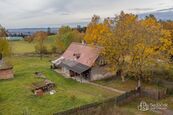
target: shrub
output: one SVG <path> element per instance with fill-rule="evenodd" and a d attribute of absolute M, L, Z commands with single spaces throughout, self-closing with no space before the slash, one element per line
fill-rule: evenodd
<path fill-rule="evenodd" d="M 40 47 L 40 45 L 36 45 L 35 48 L 35 52 L 41 54 L 39 53 L 43 54 L 47 54 L 48 52 L 47 47 L 45 46 Z"/>
<path fill-rule="evenodd" d="M 57 53 L 57 47 L 56 46 L 52 46 L 51 51 L 53 53 Z"/>
<path fill-rule="evenodd" d="M 72 101 L 75 101 L 77 99 L 75 95 L 73 95 L 70 97 Z"/>

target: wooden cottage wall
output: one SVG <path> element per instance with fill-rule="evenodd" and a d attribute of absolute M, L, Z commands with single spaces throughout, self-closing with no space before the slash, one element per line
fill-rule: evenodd
<path fill-rule="evenodd" d="M 70 76 L 70 70 L 65 67 L 62 67 L 62 71 L 65 75 Z"/>
<path fill-rule="evenodd" d="M 91 81 L 104 79 L 109 78 L 115 75 L 115 72 L 110 72 L 107 70 L 108 66 L 109 65 L 105 66 L 101 66 L 95 65 L 97 66 L 92 67 L 90 75 L 90 79 Z"/>
<path fill-rule="evenodd" d="M 14 72 L 10 69 L 6 70 L 0 70 L 0 79 L 9 79 L 14 77 L 13 73 Z"/>

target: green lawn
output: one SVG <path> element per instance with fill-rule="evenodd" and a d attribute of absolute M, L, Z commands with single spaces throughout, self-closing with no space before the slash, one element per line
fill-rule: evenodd
<path fill-rule="evenodd" d="M 119 79 L 114 79 L 110 78 L 112 79 L 103 80 L 95 81 L 96 83 L 106 86 L 121 90 L 125 91 L 129 91 L 135 89 L 137 85 L 137 81 L 129 79 L 124 82 L 120 81 L 122 80 L 118 78 Z M 149 83 L 142 83 L 142 87 L 149 88 L 155 88 L 153 89 L 162 88 L 157 85 Z"/>
<path fill-rule="evenodd" d="M 137 85 L 136 81 L 130 80 L 125 81 L 125 83 L 122 82 L 121 79 L 105 79 L 107 80 L 102 80 L 96 81 L 96 83 L 106 86 L 121 90 L 125 91 L 129 91 L 135 88 Z"/>
<path fill-rule="evenodd" d="M 15 78 L 10 80 L 0 81 L 0 115 L 19 115 L 24 113 L 25 112 L 29 113 L 32 115 L 48 115 L 53 113 L 56 112 L 69 109 L 78 106 L 93 102 L 102 100 L 110 97 L 117 96 L 114 92 L 110 92 L 106 90 L 93 86 L 86 84 L 82 84 L 75 81 L 69 79 L 65 79 L 65 78 L 49 69 L 50 64 L 49 62 L 50 58 L 44 58 L 43 60 L 39 60 L 39 58 L 35 57 L 12 57 L 12 61 L 14 65 L 15 77 Z M 34 77 L 33 73 L 37 71 L 40 71 L 44 73 L 47 77 L 49 79 L 56 83 L 56 89 L 57 93 L 54 95 L 45 94 L 45 95 L 41 97 L 35 97 L 31 91 L 31 84 L 34 82 L 39 81 L 39 79 Z"/>
<path fill-rule="evenodd" d="M 10 44 L 12 48 L 12 52 L 16 54 L 31 53 L 35 52 L 35 42 L 33 43 L 34 42 L 31 43 L 27 42 L 22 40 L 23 41 L 10 41 Z"/>
<path fill-rule="evenodd" d="M 20 41 L 10 41 L 11 49 L 12 47 L 12 52 L 16 54 L 30 53 L 34 53 L 35 51 L 35 49 L 36 41 L 34 41 L 30 43 L 26 41 L 22 40 Z M 52 45 L 56 44 L 54 43 L 56 36 L 57 35 L 51 35 L 53 36 L 49 36 L 47 40 L 46 39 L 45 44 L 49 51 L 51 50 Z"/>

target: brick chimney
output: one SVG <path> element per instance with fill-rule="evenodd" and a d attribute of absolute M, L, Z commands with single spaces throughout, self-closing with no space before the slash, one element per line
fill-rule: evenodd
<path fill-rule="evenodd" d="M 86 41 L 84 40 L 82 40 L 82 45 L 87 45 Z"/>

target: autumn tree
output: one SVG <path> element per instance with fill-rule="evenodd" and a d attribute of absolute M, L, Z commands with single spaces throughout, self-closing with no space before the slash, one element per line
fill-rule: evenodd
<path fill-rule="evenodd" d="M 26 36 L 25 35 L 24 40 L 30 43 L 34 41 L 34 36 L 32 35 L 30 36 Z"/>
<path fill-rule="evenodd" d="M 167 58 L 168 60 L 168 56 L 170 53 L 171 45 L 172 45 L 170 33 L 169 31 L 163 29 L 161 25 L 155 18 L 151 17 L 147 17 L 147 18 L 142 20 L 138 20 L 135 30 L 132 34 L 132 35 L 134 39 L 132 39 L 132 47 L 130 48 L 129 57 L 130 55 L 129 66 L 129 70 L 138 80 L 138 87 L 142 86 L 141 85 L 141 79 L 146 80 L 148 80 L 147 81 L 151 79 L 151 75 L 149 73 L 148 77 L 146 74 L 152 71 L 152 67 L 160 60 L 166 61 Z"/>
<path fill-rule="evenodd" d="M 95 44 L 104 39 L 100 39 L 104 36 L 102 35 L 106 36 L 104 35 L 109 31 L 109 27 L 108 29 L 107 26 L 106 27 L 103 23 L 99 23 L 100 21 L 100 17 L 96 15 L 94 15 L 91 20 L 91 21 L 88 26 L 86 32 L 84 39 L 86 42 L 87 40 L 87 43 L 91 44 Z"/>
<path fill-rule="evenodd" d="M 95 23 L 95 21 L 93 23 L 93 19 L 98 19 L 100 18 L 93 17 L 91 22 L 88 27 L 85 37 L 85 39 L 87 42 L 88 43 L 96 43 L 104 48 L 102 52 L 102 54 L 111 65 L 111 71 L 116 71 L 118 76 L 120 76 L 121 77 L 123 82 L 125 81 L 124 77 L 127 69 L 127 64 L 126 60 L 129 48 L 130 47 L 129 43 L 130 39 L 129 41 L 130 24 L 132 26 L 135 22 L 136 18 L 137 19 L 135 15 L 129 14 L 125 14 L 122 12 L 120 16 L 115 18 L 114 20 L 108 19 L 110 18 L 106 19 L 105 20 L 103 23 Z M 96 22 L 100 22 L 98 21 L 96 21 Z"/>
<path fill-rule="evenodd" d="M 68 26 L 64 26 L 60 28 L 57 35 L 56 44 L 57 49 L 59 52 L 63 52 L 72 42 L 81 42 L 83 38 L 83 36 L 84 34 L 79 32 L 79 31 L 73 29 Z"/>
<path fill-rule="evenodd" d="M 11 49 L 7 39 L 6 38 L 7 34 L 5 28 L 3 28 L 0 24 L 0 58 L 7 56 L 11 54 Z"/>
<path fill-rule="evenodd" d="M 40 54 L 40 59 L 42 59 L 44 53 L 47 53 L 47 50 L 45 44 L 44 46 L 44 42 L 48 37 L 46 32 L 38 32 L 34 34 L 34 38 L 37 42 L 37 45 L 35 47 L 36 52 Z"/>
<path fill-rule="evenodd" d="M 160 21 L 161 24 L 164 29 L 170 32 L 171 36 L 171 40 L 173 43 L 173 21 L 169 20 L 165 21 Z M 170 56 L 173 61 L 173 54 L 170 55 L 172 56 Z"/>
<path fill-rule="evenodd" d="M 112 26 L 110 26 L 112 31 L 112 35 L 106 39 L 106 40 L 103 45 L 105 48 L 103 52 L 104 56 L 112 63 L 112 70 L 117 72 L 117 76 L 119 76 L 121 77 L 123 82 L 125 81 L 125 77 L 129 71 L 128 61 L 129 55 L 131 48 L 133 45 L 134 38 L 133 33 L 134 35 L 136 30 L 137 20 L 138 20 L 136 15 L 130 14 L 126 14 L 123 12 L 121 12 L 121 14 L 113 19 L 114 20 L 110 21 Z"/>
<path fill-rule="evenodd" d="M 172 43 L 170 39 L 170 35 L 169 31 L 164 30 L 160 24 L 155 18 L 151 17 L 147 17 L 146 19 L 140 20 L 136 15 L 132 14 L 127 14 L 123 12 L 121 12 L 121 14 L 113 19 L 108 18 L 104 22 L 92 24 L 92 20 L 90 25 L 89 24 L 85 39 L 88 43 L 96 42 L 99 45 L 103 47 L 102 55 L 105 57 L 111 66 L 111 70 L 117 72 L 117 75 L 121 76 L 123 82 L 125 76 L 130 73 L 132 75 L 138 79 L 138 86 L 140 86 L 140 84 L 141 78 L 146 79 L 149 77 L 144 74 L 146 68 L 150 67 L 153 63 L 157 62 L 157 59 L 163 59 L 168 55 L 165 55 L 170 53 L 171 45 Z"/>
<path fill-rule="evenodd" d="M 172 39 L 173 42 L 173 21 L 167 20 L 169 21 L 160 21 L 160 22 L 164 29 L 168 30 L 169 31 L 170 31 Z"/>

